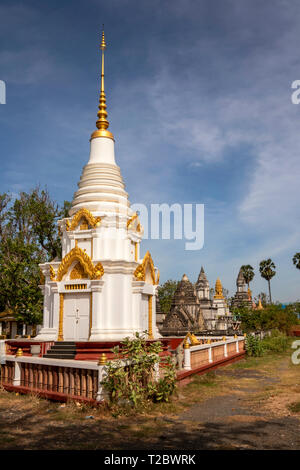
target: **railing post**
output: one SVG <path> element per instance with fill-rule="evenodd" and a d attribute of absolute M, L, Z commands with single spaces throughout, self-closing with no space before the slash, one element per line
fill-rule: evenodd
<path fill-rule="evenodd" d="M 227 347 L 226 338 L 224 335 L 223 339 L 224 343 L 224 357 L 228 357 Z"/>
<path fill-rule="evenodd" d="M 184 370 L 191 370 L 191 358 L 190 345 L 188 341 L 186 341 L 183 346 L 184 350 Z"/>
<path fill-rule="evenodd" d="M 104 352 L 100 357 L 98 364 L 98 388 L 96 398 L 97 401 L 103 401 L 107 396 L 107 394 L 101 382 L 102 382 L 106 375 L 106 368 L 105 366 L 107 362 L 107 357 Z"/>
<path fill-rule="evenodd" d="M 15 361 L 14 375 L 13 380 L 13 385 L 18 386 L 22 385 L 21 384 L 21 364 L 19 362 Z"/>

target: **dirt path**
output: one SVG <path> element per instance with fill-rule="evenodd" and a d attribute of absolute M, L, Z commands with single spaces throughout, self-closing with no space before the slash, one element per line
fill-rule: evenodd
<path fill-rule="evenodd" d="M 300 413 L 291 408 L 291 404 L 300 402 L 300 366 L 293 366 L 290 361 L 290 354 L 272 357 L 245 360 L 204 376 L 197 377 L 191 384 L 179 390 L 178 397 L 170 404 L 157 406 L 144 415 L 113 418 L 107 410 L 93 409 L 72 404 L 63 406 L 33 397 L 21 396 L 5 392 L 0 392 L 0 449 L 81 449 L 130 450 L 136 449 L 157 450 L 180 449 L 185 450 L 226 449 L 300 449 Z"/>

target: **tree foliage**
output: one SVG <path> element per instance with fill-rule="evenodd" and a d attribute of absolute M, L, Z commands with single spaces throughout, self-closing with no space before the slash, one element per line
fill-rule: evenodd
<path fill-rule="evenodd" d="M 158 288 L 158 295 L 161 308 L 162 312 L 167 313 L 165 314 L 169 313 L 171 306 L 172 300 L 175 292 L 178 285 L 178 281 L 170 280 L 168 280 Z"/>
<path fill-rule="evenodd" d="M 276 329 L 287 334 L 290 330 L 292 326 L 298 323 L 297 314 L 297 304 L 290 304 L 283 308 L 282 304 L 272 304 L 261 310 L 254 310 L 243 307 L 235 309 L 234 312 L 235 318 L 241 321 L 241 328 L 244 333 L 271 330 Z"/>
<path fill-rule="evenodd" d="M 297 269 L 300 269 L 300 252 L 297 252 L 293 257 L 293 263 Z"/>
<path fill-rule="evenodd" d="M 40 274 L 39 263 L 45 262 L 61 256 L 61 245 L 56 222 L 58 218 L 63 217 L 69 205 L 66 201 L 62 208 L 52 201 L 47 190 L 42 190 L 37 187 L 28 193 L 22 192 L 13 200 L 9 194 L 0 194 L 0 304 L 1 310 L 9 311 L 19 320 L 31 324 L 41 323 L 42 315 L 42 294 L 39 288 L 40 280 Z"/>
<path fill-rule="evenodd" d="M 254 275 L 254 270 L 252 266 L 248 264 L 249 265 L 242 265 L 241 268 L 244 278 L 249 287 L 250 282 L 253 280 L 255 273 Z"/>
<path fill-rule="evenodd" d="M 270 280 L 274 277 L 276 273 L 275 269 L 276 267 L 273 261 L 269 258 L 269 259 L 261 261 L 259 267 L 261 277 L 268 281 L 270 303 L 272 303 Z"/>

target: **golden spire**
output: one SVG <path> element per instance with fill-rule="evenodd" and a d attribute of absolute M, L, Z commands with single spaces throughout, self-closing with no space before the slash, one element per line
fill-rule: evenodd
<path fill-rule="evenodd" d="M 215 292 L 214 299 L 224 299 L 223 292 L 223 290 L 221 282 L 219 278 L 218 278 L 215 285 Z"/>
<path fill-rule="evenodd" d="M 102 32 L 102 39 L 100 47 L 102 51 L 101 79 L 101 87 L 99 103 L 99 110 L 97 114 L 98 118 L 96 124 L 97 130 L 92 133 L 91 138 L 92 139 L 99 137 L 105 137 L 110 138 L 114 140 L 113 134 L 106 129 L 109 127 L 109 123 L 107 119 L 106 102 L 106 98 L 104 88 L 104 52 L 106 48 L 106 44 L 105 40 L 104 29 Z"/>
<path fill-rule="evenodd" d="M 262 310 L 263 308 L 261 301 L 261 300 L 260 298 L 258 304 L 257 308 L 258 310 Z"/>

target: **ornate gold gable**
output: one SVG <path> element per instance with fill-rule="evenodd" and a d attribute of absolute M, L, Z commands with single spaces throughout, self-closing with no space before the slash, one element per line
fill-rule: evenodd
<path fill-rule="evenodd" d="M 140 232 L 141 230 L 141 226 L 139 220 L 138 215 L 136 212 L 127 222 L 127 229 L 132 229 L 138 231 L 136 232 Z"/>
<path fill-rule="evenodd" d="M 57 272 L 56 280 L 61 281 L 63 277 L 68 271 L 73 262 L 77 260 L 81 266 L 81 272 L 84 272 L 86 277 L 88 277 L 91 279 L 100 279 L 104 273 L 104 269 L 100 261 L 95 267 L 89 255 L 76 245 L 62 260 Z M 78 273 L 78 262 L 72 272 L 74 276 L 74 269 L 76 268 Z"/>
<path fill-rule="evenodd" d="M 94 217 L 90 211 L 88 209 L 82 208 L 77 211 L 73 217 L 71 221 L 71 222 L 67 220 L 66 225 L 66 230 L 68 231 L 72 231 L 76 229 L 82 219 L 84 219 L 83 222 L 80 227 L 82 229 L 88 229 L 88 226 L 95 227 L 99 225 L 101 221 L 101 217 Z"/>
<path fill-rule="evenodd" d="M 155 272 L 154 265 L 151 255 L 149 251 L 148 250 L 144 257 L 143 261 L 136 269 L 134 273 L 136 280 L 143 281 L 145 282 L 147 269 L 151 270 L 150 271 L 152 281 L 153 285 L 157 284 L 159 282 L 158 281 L 155 276 Z"/>

